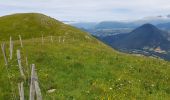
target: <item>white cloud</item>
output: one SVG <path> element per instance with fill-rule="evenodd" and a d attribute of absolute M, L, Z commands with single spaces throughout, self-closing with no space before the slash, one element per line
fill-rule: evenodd
<path fill-rule="evenodd" d="M 4 15 L 12 13 L 25 12 L 38 12 L 46 14 L 56 18 L 60 20 L 64 20 L 83 21 L 92 21 L 113 20 L 131 20 L 141 18 L 146 16 L 150 16 L 163 15 L 168 14 L 170 10 L 170 0 L 3 0 L 4 2 L 0 1 L 0 15 Z"/>

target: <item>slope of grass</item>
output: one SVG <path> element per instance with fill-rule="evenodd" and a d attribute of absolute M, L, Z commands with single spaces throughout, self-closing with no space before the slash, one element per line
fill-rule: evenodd
<path fill-rule="evenodd" d="M 0 17 L 0 40 L 5 40 L 9 38 L 11 35 L 13 38 L 14 39 L 18 39 L 18 35 L 22 35 L 22 38 L 26 39 L 27 38 L 32 38 L 39 37 L 43 35 L 45 36 L 52 35 L 57 35 L 64 36 L 62 35 L 69 36 L 73 36 L 79 38 L 80 40 L 86 38 L 83 36 L 88 34 L 83 32 L 75 28 L 68 25 L 62 23 L 48 16 L 42 14 L 34 13 L 18 13 L 20 14 L 16 14 Z"/>
<path fill-rule="evenodd" d="M 14 43 L 14 59 L 8 63 L 10 63 L 8 72 L 10 77 L 10 80 L 8 77 L 6 68 L 4 64 L 2 53 L 0 53 L 0 91 L 0 100 L 9 100 L 16 97 L 18 100 L 18 88 L 17 84 L 21 81 L 16 59 L 16 49 L 20 49 L 22 52 L 22 63 L 25 70 L 25 75 L 28 70 L 29 66 L 26 66 L 25 62 L 25 58 L 27 55 L 29 64 L 35 63 L 39 79 L 40 85 L 44 100 L 71 100 L 75 99 L 82 100 L 104 100 L 122 99 L 157 100 L 166 100 L 170 99 L 170 63 L 162 60 L 149 58 L 145 57 L 139 57 L 125 54 L 114 51 L 114 50 L 98 41 L 92 38 L 87 34 L 69 26 L 63 24 L 59 22 L 63 28 L 57 28 L 55 32 L 47 31 L 49 32 L 44 31 L 43 35 L 47 36 L 53 35 L 54 42 L 52 44 L 50 41 L 50 37 L 45 37 L 44 45 L 41 44 L 41 39 L 40 37 L 42 34 L 39 33 L 39 28 L 35 28 L 31 35 L 26 32 L 32 29 L 26 28 L 20 30 L 24 38 L 23 42 L 24 48 L 20 48 L 20 45 L 18 39 L 19 30 L 11 29 L 7 29 L 8 32 L 0 37 L 0 39 L 6 41 L 7 47 L 8 49 L 8 45 L 9 35 L 13 36 L 16 40 Z M 27 99 L 28 97 L 29 87 L 25 82 L 25 95 Z M 63 43 L 58 41 L 60 36 L 65 36 L 65 42 Z M 46 92 L 51 89 L 56 89 L 56 91 L 52 93 L 48 93 Z M 5 33 L 4 28 L 1 28 L 0 31 L 1 34 Z M 24 16 L 28 16 L 31 14 L 24 14 Z M 33 14 L 34 16 L 38 16 L 37 14 Z M 7 48 L 7 56 L 9 53 Z M 21 13 L 19 17 L 23 15 Z M 7 16 L 6 18 L 12 16 Z M 2 22 L 3 20 L 0 18 Z"/>

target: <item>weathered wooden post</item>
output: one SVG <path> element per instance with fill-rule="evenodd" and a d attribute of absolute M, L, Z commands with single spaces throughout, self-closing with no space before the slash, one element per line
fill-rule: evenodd
<path fill-rule="evenodd" d="M 5 47 L 5 43 L 2 43 L 1 46 L 2 52 L 4 57 L 5 65 L 8 65 L 8 61 L 7 60 Z"/>
<path fill-rule="evenodd" d="M 36 96 L 37 100 L 42 100 L 42 98 L 41 91 L 39 86 L 37 72 L 36 74 L 35 68 L 35 64 L 32 64 L 31 77 L 30 90 L 30 100 L 34 100 L 35 97 L 34 97 L 36 93 Z"/>
<path fill-rule="evenodd" d="M 12 60 L 13 52 L 13 43 L 11 35 L 10 38 L 10 45 L 9 49 L 10 53 L 10 60 Z"/>
<path fill-rule="evenodd" d="M 19 35 L 20 42 L 22 49 L 23 47 L 23 45 L 21 35 Z"/>
<path fill-rule="evenodd" d="M 53 44 L 53 36 L 51 36 L 51 41 Z"/>
<path fill-rule="evenodd" d="M 44 43 L 44 38 L 42 34 L 42 46 Z"/>
<path fill-rule="evenodd" d="M 42 100 L 41 90 L 40 89 L 38 81 L 38 77 L 36 72 L 35 69 L 35 65 L 34 64 L 31 66 L 34 66 L 34 73 L 35 77 L 34 75 L 35 81 L 34 82 L 36 95 L 37 99 L 38 100 Z"/>
<path fill-rule="evenodd" d="M 23 86 L 24 82 L 20 82 L 22 83 L 18 83 L 19 94 L 20 96 L 20 100 L 24 100 L 24 87 Z"/>
<path fill-rule="evenodd" d="M 20 50 L 17 50 L 17 56 L 18 64 L 21 75 L 25 80 L 26 78 L 24 74 L 23 69 L 21 63 L 21 59 Z"/>
<path fill-rule="evenodd" d="M 30 66 L 32 67 L 31 70 L 31 76 L 30 89 L 29 100 L 34 100 L 35 92 L 34 79 L 35 74 L 34 76 L 35 72 L 34 74 L 35 70 L 34 72 L 35 66 L 34 65 Z"/>

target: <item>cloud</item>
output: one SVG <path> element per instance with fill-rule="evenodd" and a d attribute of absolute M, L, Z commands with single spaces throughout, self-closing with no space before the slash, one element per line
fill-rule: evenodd
<path fill-rule="evenodd" d="M 25 12 L 38 12 L 43 13 L 56 18 L 60 20 L 83 21 L 92 21 L 113 20 L 132 20 L 141 18 L 147 16 L 154 16 L 168 14 L 170 10 L 170 0 L 4 0 L 4 2 L 1 1 L 0 6 L 0 16 L 12 13 Z"/>

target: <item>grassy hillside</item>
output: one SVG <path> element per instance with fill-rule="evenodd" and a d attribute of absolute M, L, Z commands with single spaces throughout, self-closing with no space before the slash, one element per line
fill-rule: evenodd
<path fill-rule="evenodd" d="M 0 17 L 0 40 L 7 40 L 11 36 L 15 39 L 17 39 L 19 34 L 22 35 L 22 36 L 24 39 L 31 38 L 39 37 L 43 35 L 45 36 L 52 35 L 62 36 L 65 35 L 69 36 L 73 36 L 76 38 L 81 39 L 85 37 L 82 35 L 86 35 L 85 33 L 75 28 L 64 24 L 48 16 L 42 14 L 32 13 L 25 13 L 27 14 L 21 13 L 22 14 L 18 13 L 20 14 L 15 14 L 11 16 L 11 15 Z"/>
<path fill-rule="evenodd" d="M 111 100 L 115 99 L 122 100 L 120 99 L 141 100 L 145 99 L 148 100 L 166 100 L 170 99 L 170 63 L 165 61 L 144 57 L 139 57 L 125 54 L 117 52 L 102 43 L 91 37 L 86 33 L 69 26 L 61 23 L 55 20 L 41 14 L 18 14 L 14 15 L 6 16 L 0 18 L 0 41 L 6 41 L 7 47 L 7 55 L 9 55 L 8 48 L 8 44 L 9 36 L 15 37 L 14 46 L 14 59 L 10 61 L 9 72 L 10 80 L 8 77 L 6 68 L 4 64 L 2 53 L 0 53 L 0 100 L 9 100 L 12 98 L 18 100 L 18 88 L 17 84 L 22 80 L 19 75 L 19 70 L 17 65 L 16 56 L 16 49 L 20 49 L 22 52 L 22 63 L 24 67 L 26 76 L 29 68 L 25 63 L 25 58 L 27 55 L 29 64 L 35 63 L 36 65 L 40 86 L 43 96 L 44 100 L 78 100 Z M 18 40 L 18 33 L 24 38 L 23 43 L 24 47 L 22 49 Z M 28 99 L 29 86 L 26 82 L 24 86 L 25 90 L 25 95 Z M 59 42 L 59 36 L 65 36 L 65 42 Z M 45 37 L 43 46 L 41 43 L 41 37 L 42 33 Z M 46 92 L 51 89 L 56 89 L 56 92 L 51 93 Z M 49 40 L 51 35 L 53 35 L 53 43 Z M 29 77 L 26 78 L 29 80 Z"/>

